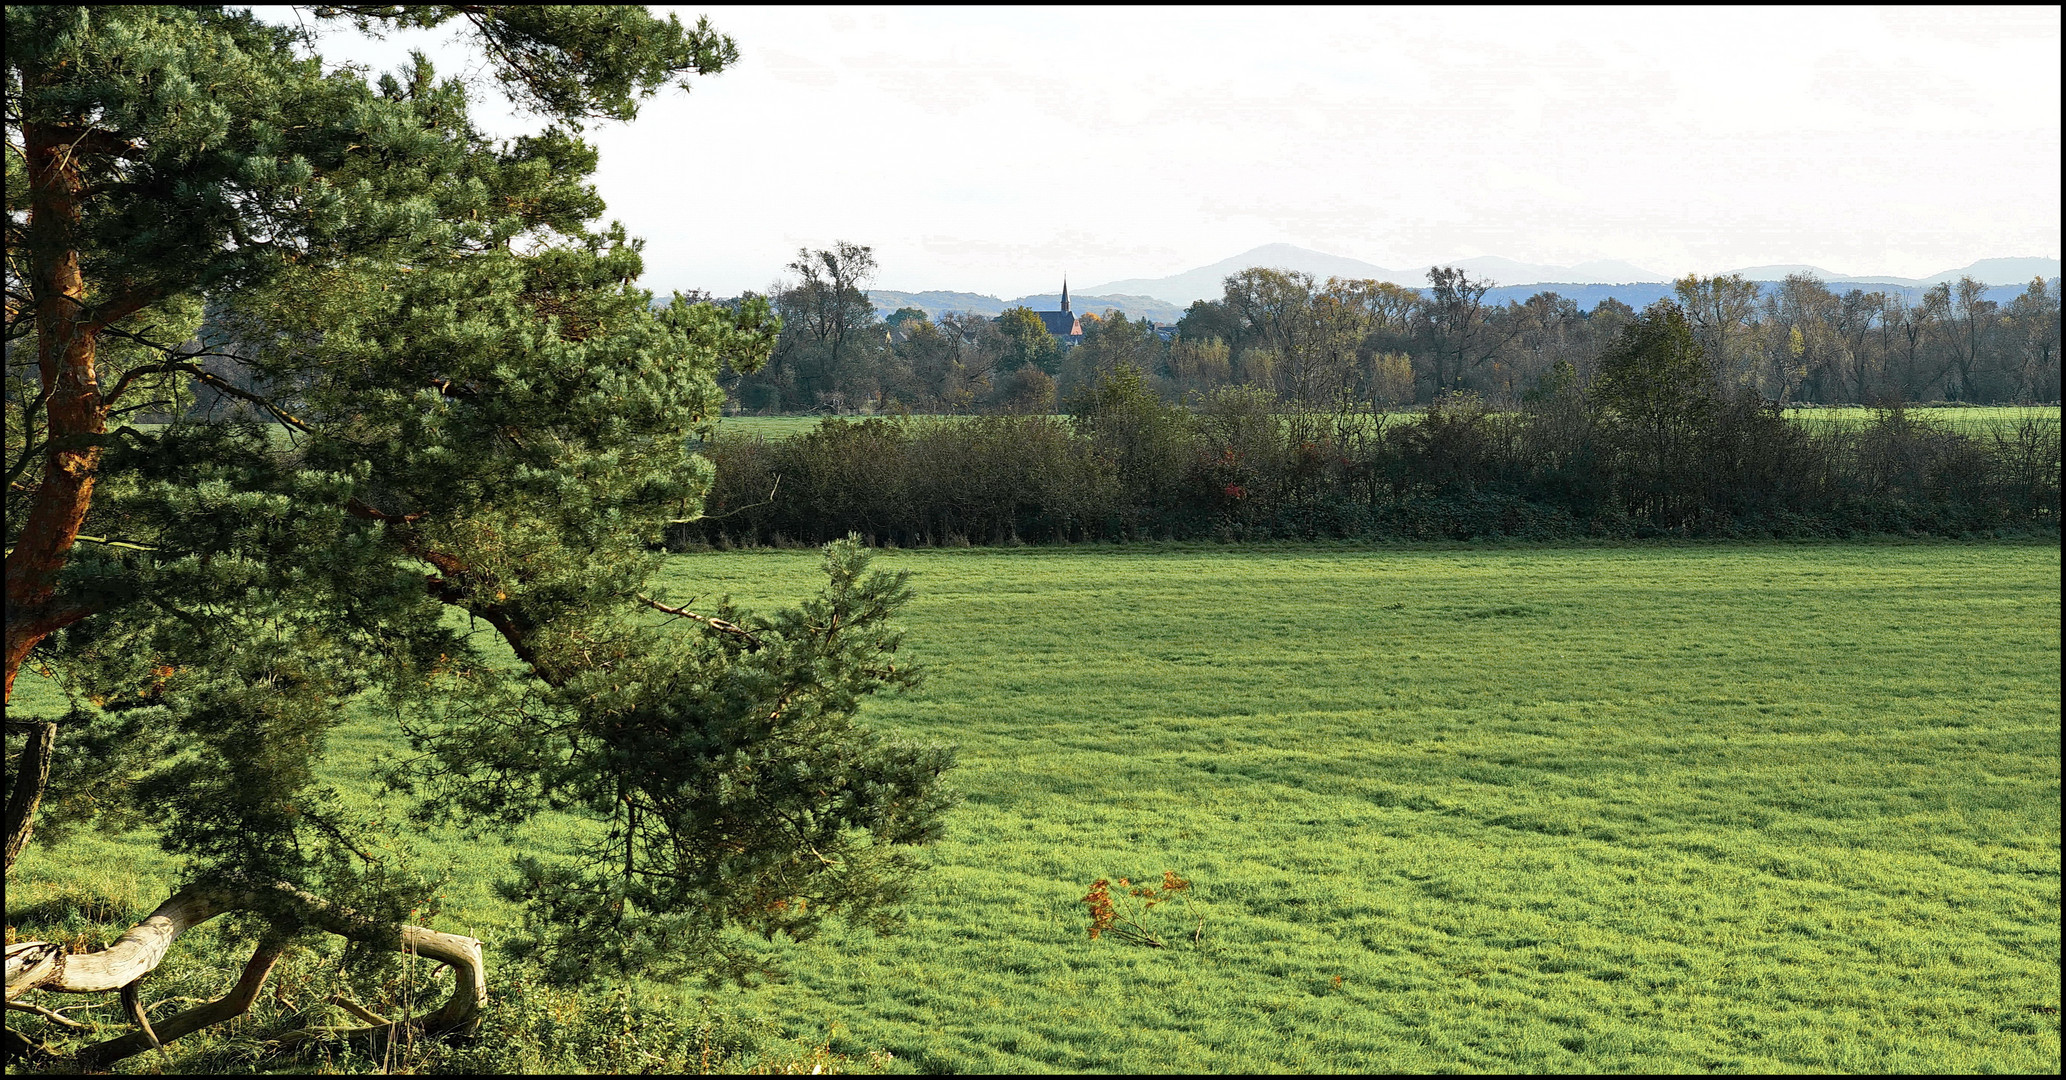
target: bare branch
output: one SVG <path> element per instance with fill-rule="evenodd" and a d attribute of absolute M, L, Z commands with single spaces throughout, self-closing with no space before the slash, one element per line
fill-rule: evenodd
<path fill-rule="evenodd" d="M 52 1023 L 74 1030 L 92 1030 L 92 1025 L 73 1020 L 65 1016 L 61 1012 L 28 1002 L 11 1000 L 5 1003 L 7 1008 L 30 1013 L 43 1018 Z M 98 1006 L 83 1006 L 80 1008 L 89 1008 Z"/>
<path fill-rule="evenodd" d="M 106 537 L 91 536 L 82 534 L 75 537 L 75 540 L 100 544 L 106 546 L 123 548 L 142 551 L 155 551 L 162 550 L 156 546 Z"/>
<path fill-rule="evenodd" d="M 671 607 L 643 594 L 637 594 L 637 599 L 652 608 L 674 616 L 686 618 L 703 623 L 718 631 L 739 637 L 748 642 L 750 649 L 756 650 L 764 644 L 759 637 L 747 629 L 729 621 L 696 613 L 684 607 Z"/>
<path fill-rule="evenodd" d="M 105 950 L 69 955 L 60 943 L 19 942 L 6 947 L 6 996 L 10 1001 L 31 990 L 78 993 L 124 990 L 132 1020 L 143 1010 L 129 988 L 159 965 L 171 943 L 186 931 L 231 910 L 269 910 L 274 902 L 286 901 L 298 917 L 325 930 L 353 940 L 385 943 L 406 953 L 423 956 L 455 969 L 455 985 L 451 997 L 431 1016 L 338 1034 L 391 1040 L 407 1029 L 433 1034 L 473 1031 L 487 993 L 480 941 L 409 925 L 394 928 L 324 901 L 285 882 L 250 887 L 225 888 L 196 885 L 181 890 Z M 198 1007 L 125 1037 L 86 1048 L 79 1056 L 80 1066 L 93 1069 L 245 1012 L 284 946 L 262 942 L 235 990 L 223 1000 Z"/>
<path fill-rule="evenodd" d="M 719 514 L 702 516 L 698 518 L 677 520 L 669 524 L 686 524 L 699 520 L 709 521 L 720 520 L 748 510 L 773 504 L 782 477 L 778 473 L 767 497 L 759 502 L 739 506 Z"/>
<path fill-rule="evenodd" d="M 160 1039 L 154 1031 L 146 1011 L 141 1002 L 140 991 L 142 977 L 122 987 L 119 995 L 121 1004 L 132 1022 L 137 1026 L 152 1048 L 157 1050 L 162 1058 L 169 1059 Z"/>
<path fill-rule="evenodd" d="M 247 964 L 238 982 L 224 997 L 160 1020 L 153 1027 L 157 1047 L 198 1030 L 242 1015 L 248 1011 L 273 967 L 285 950 L 284 946 L 262 941 Z M 145 1039 L 143 1030 L 84 1048 L 76 1059 L 82 1069 L 95 1068 L 150 1049 L 154 1043 Z"/>

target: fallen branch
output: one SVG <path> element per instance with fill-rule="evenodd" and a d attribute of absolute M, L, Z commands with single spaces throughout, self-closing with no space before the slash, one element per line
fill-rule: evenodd
<path fill-rule="evenodd" d="M 141 1030 L 82 1050 L 77 1061 L 82 1068 L 97 1068 L 245 1013 L 285 947 L 261 943 L 236 987 L 222 999 L 196 1007 L 154 1024 L 148 1022 L 134 985 L 159 965 L 171 943 L 186 931 L 228 911 L 274 909 L 283 897 L 306 922 L 351 940 L 389 943 L 398 950 L 441 962 L 455 971 L 453 995 L 433 1014 L 328 1034 L 389 1041 L 408 1029 L 431 1035 L 472 1033 L 486 999 L 485 969 L 480 940 L 414 926 L 394 928 L 338 907 L 283 882 L 254 888 L 191 886 L 181 890 L 105 950 L 69 955 L 59 943 L 21 942 L 6 947 L 6 998 L 10 1002 L 33 989 L 73 994 L 123 990 L 124 1006 Z"/>
<path fill-rule="evenodd" d="M 73 1030 L 86 1031 L 92 1030 L 92 1025 L 73 1020 L 59 1012 L 29 1002 L 7 1001 L 5 1006 L 9 1009 L 27 1012 L 45 1019 L 50 1022 Z"/>
<path fill-rule="evenodd" d="M 149 1028 L 84 1048 L 75 1059 L 82 1070 L 96 1069 L 175 1040 L 194 1031 L 241 1016 L 248 1011 L 273 967 L 284 951 L 284 946 L 261 942 L 237 983 L 224 997 L 166 1018 Z"/>
<path fill-rule="evenodd" d="M 142 1004 L 140 990 L 142 978 L 121 988 L 120 1000 L 125 1012 L 147 1040 L 151 1048 L 157 1050 L 162 1058 L 169 1058 L 160 1039 L 153 1029 L 146 1010 Z"/>
<path fill-rule="evenodd" d="M 390 1025 L 392 1021 L 362 1006 L 342 995 L 331 995 L 326 1001 L 347 1011 L 362 1020 L 375 1025 Z"/>

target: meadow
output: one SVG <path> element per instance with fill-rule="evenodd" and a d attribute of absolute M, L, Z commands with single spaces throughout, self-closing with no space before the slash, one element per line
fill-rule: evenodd
<path fill-rule="evenodd" d="M 780 950 L 787 979 L 715 995 L 716 1007 L 858 1064 L 900 1071 L 1683 1071 L 2059 1071 L 2060 552 L 2056 542 L 1590 546 L 1138 545 L 882 552 L 877 566 L 913 572 L 907 655 L 930 673 L 918 691 L 868 703 L 871 723 L 960 745 L 959 807 L 897 935 L 838 930 Z M 115 929 L 162 897 L 172 864 L 144 843 L 80 837 L 24 857 L 7 908 Z M 674 593 L 771 606 L 812 586 L 814 552 L 766 551 L 677 555 L 666 565 Z M 515 921 L 485 885 L 504 852 L 443 835 L 425 853 L 459 869 L 436 926 L 494 940 Z M 1085 897 L 1096 879 L 1159 882 L 1168 870 L 1192 885 L 1142 918 L 1167 948 L 1091 936 Z M 338 734 L 332 779 L 351 786 L 388 752 L 375 715 Z M 701 985 L 649 988 L 682 1017 L 706 1008 Z M 694 1041 L 654 1051 L 656 1066 L 696 1068 Z"/>
<path fill-rule="evenodd" d="M 1934 406 L 1914 406 L 1906 409 L 1910 416 L 1921 421 L 1941 424 L 1968 432 L 1985 431 L 2018 424 L 2028 420 L 2059 422 L 2061 415 L 2060 405 Z M 1861 406 L 1809 406 L 1785 409 L 1788 418 L 1813 422 L 1860 426 L 1867 424 L 1877 415 L 1877 410 Z"/>
<path fill-rule="evenodd" d="M 2044 406 L 1915 406 L 1907 411 L 1918 419 L 1971 431 L 1984 430 L 2029 419 L 2059 421 L 2061 413 L 2058 405 Z M 727 435 L 745 435 L 773 439 L 791 438 L 814 430 L 824 418 L 816 415 L 725 416 L 719 421 L 718 430 Z M 1861 426 L 1875 416 L 1875 411 L 1864 407 L 1833 406 L 1789 408 L 1786 413 L 1790 418 L 1814 422 Z M 1395 421 L 1416 414 L 1410 409 L 1386 415 Z M 919 416 L 912 419 L 923 420 L 940 418 Z"/>

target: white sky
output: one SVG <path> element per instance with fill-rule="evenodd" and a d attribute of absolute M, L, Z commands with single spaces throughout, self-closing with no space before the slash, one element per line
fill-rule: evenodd
<path fill-rule="evenodd" d="M 1555 265 L 1618 258 L 1667 275 L 1804 262 L 1844 273 L 1922 276 L 1988 257 L 2060 254 L 2060 8 L 1739 9 L 679 8 L 738 41 L 738 67 L 651 101 L 633 124 L 592 126 L 609 214 L 646 239 L 649 288 L 701 287 L 722 295 L 768 287 L 797 249 L 845 239 L 874 246 L 883 288 L 960 290 L 1009 297 L 1118 279 L 1169 275 L 1278 241 L 1400 268 L 1486 254 Z M 340 22 L 321 51 L 390 68 L 419 46 L 447 72 L 481 69 L 475 54 L 432 43 L 450 31 L 367 42 Z M 497 135 L 531 130 L 484 80 L 476 114 Z"/>

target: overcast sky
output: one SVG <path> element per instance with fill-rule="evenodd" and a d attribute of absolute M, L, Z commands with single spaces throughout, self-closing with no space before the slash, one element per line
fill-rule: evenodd
<path fill-rule="evenodd" d="M 2060 254 L 2061 9 L 1201 8 L 687 8 L 739 43 L 738 67 L 651 101 L 636 122 L 589 129 L 602 154 L 598 185 L 614 216 L 648 241 L 646 284 L 660 291 L 698 286 L 722 295 L 768 287 L 797 248 L 848 240 L 874 247 L 883 288 L 967 290 L 1006 298 L 1129 277 L 1162 277 L 1280 241 L 1399 269 L 1485 254 L 1556 265 L 1617 258 L 1666 275 L 1802 262 L 1844 273 L 1922 276 L 1988 257 Z M 418 32 L 371 44 L 345 29 L 326 35 L 322 53 L 390 67 L 421 46 L 447 71 L 480 70 L 474 54 Z M 477 112 L 492 133 L 533 129 L 483 81 Z"/>

